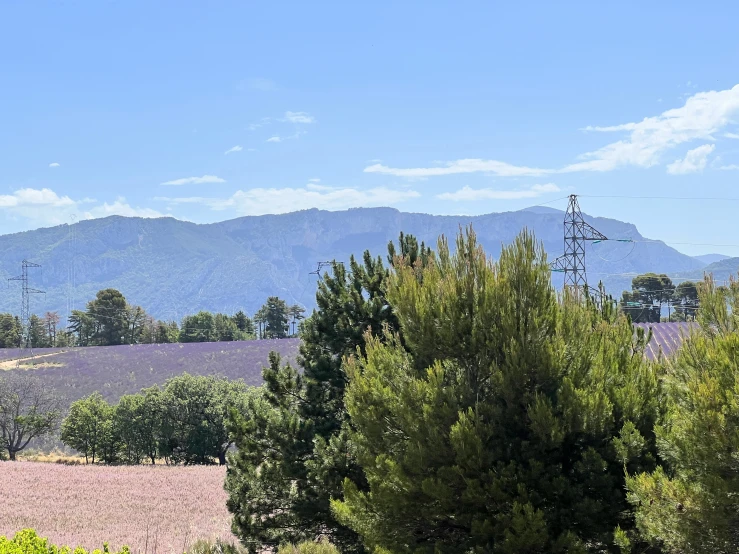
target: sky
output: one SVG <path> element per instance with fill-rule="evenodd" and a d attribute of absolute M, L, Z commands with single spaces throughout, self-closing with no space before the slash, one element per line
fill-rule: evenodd
<path fill-rule="evenodd" d="M 0 13 L 0 234 L 116 214 L 147 217 L 170 216 L 199 223 L 312 208 L 335 210 L 366 206 L 391 206 L 404 211 L 469 215 L 516 210 L 539 204 L 565 209 L 568 194 L 578 194 L 583 212 L 633 222 L 644 236 L 663 240 L 689 255 L 716 252 L 739 256 L 739 237 L 734 237 L 739 200 L 739 3 L 644 2 L 371 2 L 302 2 L 83 0 L 3 0 Z"/>

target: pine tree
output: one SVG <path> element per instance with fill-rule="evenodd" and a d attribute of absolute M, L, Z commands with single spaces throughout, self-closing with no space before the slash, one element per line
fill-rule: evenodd
<path fill-rule="evenodd" d="M 545 254 L 526 231 L 501 253 L 498 263 L 488 260 L 471 230 L 457 239 L 455 255 L 442 238 L 436 259 L 422 269 L 402 263 L 389 281 L 387 297 L 399 322 L 400 336 L 387 327 L 383 337 L 367 336 L 366 349 L 344 365 L 350 379 L 344 401 L 351 420 L 350 441 L 366 482 L 345 479 L 343 500 L 335 493 L 332 506 L 339 521 L 357 532 L 370 551 L 434 553 L 498 552 L 503 553 L 607 552 L 628 540 L 633 528 L 624 492 L 625 471 L 654 467 L 652 425 L 656 415 L 656 376 L 643 359 L 644 340 L 635 339 L 629 320 L 568 295 L 559 300 L 552 287 Z"/>
<path fill-rule="evenodd" d="M 367 333 L 381 334 L 384 326 L 397 330 L 397 321 L 385 296 L 386 280 L 389 274 L 381 260 L 365 252 L 361 262 L 352 257 L 347 267 L 338 263 L 332 264 L 332 275 L 327 274 L 319 281 L 316 299 L 318 308 L 302 325 L 302 341 L 298 362 L 303 372 L 282 364 L 276 354 L 271 355 L 269 368 L 264 369 L 265 389 L 261 398 L 253 399 L 246 413 L 236 414 L 231 426 L 238 450 L 229 467 L 226 485 L 229 495 L 228 509 L 234 514 L 233 529 L 253 553 L 266 546 L 276 547 L 286 542 L 298 542 L 326 536 L 343 552 L 364 552 L 357 533 L 336 521 L 330 509 L 330 499 L 342 494 L 342 481 L 347 477 L 360 481 L 362 473 L 354 460 L 346 429 L 348 417 L 343 401 L 346 377 L 342 367 L 342 358 L 364 350 Z M 431 251 L 412 237 L 401 235 L 399 251 L 389 245 L 391 265 L 399 256 L 414 264 L 426 263 L 431 257 Z M 263 319 L 258 312 L 254 321 Z"/>
<path fill-rule="evenodd" d="M 728 288 L 717 287 L 709 276 L 699 288 L 700 306 L 698 318 L 701 327 L 684 342 L 675 361 L 668 366 L 665 378 L 666 410 L 657 431 L 659 452 L 666 464 L 651 473 L 642 473 L 627 480 L 631 502 L 637 507 L 637 523 L 644 537 L 658 544 L 663 544 L 666 551 L 684 554 L 725 554 L 739 552 L 739 464 L 737 460 L 739 449 L 739 283 L 732 281 Z"/>

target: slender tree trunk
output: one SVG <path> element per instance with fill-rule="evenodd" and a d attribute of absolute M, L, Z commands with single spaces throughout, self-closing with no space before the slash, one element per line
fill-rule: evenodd
<path fill-rule="evenodd" d="M 222 465 L 220 466 L 226 465 L 226 453 L 224 450 L 223 452 L 219 452 L 218 457 L 219 461 L 219 465 Z"/>
<path fill-rule="evenodd" d="M 8 453 L 9 451 L 9 457 L 10 461 L 16 461 L 16 451 L 14 450 L 10 450 L 9 448 Z"/>

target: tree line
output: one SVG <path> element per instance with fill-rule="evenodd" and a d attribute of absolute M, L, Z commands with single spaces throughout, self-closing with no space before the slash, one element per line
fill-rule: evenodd
<path fill-rule="evenodd" d="M 250 389 L 243 382 L 210 376 L 193 376 L 185 374 L 167 380 L 163 387 L 151 387 L 136 394 L 123 396 L 116 404 L 108 404 L 98 392 L 73 403 L 61 424 L 61 441 L 84 456 L 86 463 L 123 464 L 138 464 L 163 460 L 168 464 L 225 464 L 227 450 L 232 444 L 226 424 L 230 409 L 244 411 L 250 398 Z"/>
<path fill-rule="evenodd" d="M 305 318 L 305 309 L 298 305 L 290 305 L 278 297 L 269 297 L 263 306 L 250 319 L 242 310 L 233 315 L 203 311 L 184 317 L 181 322 L 158 320 L 148 314 L 142 307 L 129 304 L 123 294 L 115 289 L 104 289 L 97 293 L 95 299 L 88 302 L 85 310 L 72 310 L 67 327 L 60 327 L 60 315 L 56 312 L 48 312 L 42 317 L 30 315 L 26 345 L 21 345 L 23 335 L 20 317 L 8 313 L 0 314 L 0 348 L 36 347 L 103 346 L 126 344 L 156 344 L 182 342 L 206 342 L 282 338 L 296 336 L 299 325 Z"/>
<path fill-rule="evenodd" d="M 677 285 L 665 274 L 646 273 L 632 278 L 632 291 L 623 291 L 621 301 L 621 310 L 631 318 L 634 323 L 657 323 L 663 321 L 695 321 L 700 305 L 697 283 L 689 281 L 682 282 Z M 666 309 L 668 316 L 662 316 Z"/>
<path fill-rule="evenodd" d="M 457 238 L 455 253 L 442 237 L 435 252 L 401 234 L 399 247 L 389 244 L 388 265 L 366 252 L 362 260 L 336 265 L 318 284 L 317 310 L 304 326 L 298 368 L 282 364 L 276 355 L 263 373 L 265 385 L 245 412 L 232 412 L 231 429 L 236 448 L 230 456 L 226 484 L 235 532 L 252 553 L 284 543 L 327 537 L 343 552 L 417 552 L 585 553 L 589 552 L 690 553 L 736 552 L 739 548 L 736 453 L 739 449 L 739 317 L 739 283 L 717 288 L 709 277 L 696 287 L 700 307 L 695 316 L 699 325 L 673 360 L 648 361 L 644 355 L 650 333 L 633 327 L 630 313 L 612 304 L 553 289 L 544 249 L 525 231 L 494 261 L 486 256 L 471 229 Z"/>

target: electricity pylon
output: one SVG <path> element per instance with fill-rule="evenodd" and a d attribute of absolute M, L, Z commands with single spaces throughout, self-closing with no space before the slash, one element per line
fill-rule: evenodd
<path fill-rule="evenodd" d="M 553 272 L 564 272 L 564 287 L 573 287 L 576 291 L 581 288 L 587 295 L 588 289 L 585 260 L 585 245 L 587 241 L 603 241 L 608 240 L 606 236 L 584 221 L 576 195 L 569 195 L 568 207 L 564 219 L 564 254 L 550 263 L 550 267 Z"/>
<path fill-rule="evenodd" d="M 22 275 L 7 279 L 10 281 L 21 281 L 22 287 L 21 325 L 21 341 L 20 348 L 23 349 L 27 348 L 29 344 L 30 326 L 30 311 L 29 300 L 31 294 L 45 294 L 45 291 L 28 287 L 28 268 L 37 268 L 42 267 L 38 264 L 24 260 L 22 262 Z"/>

